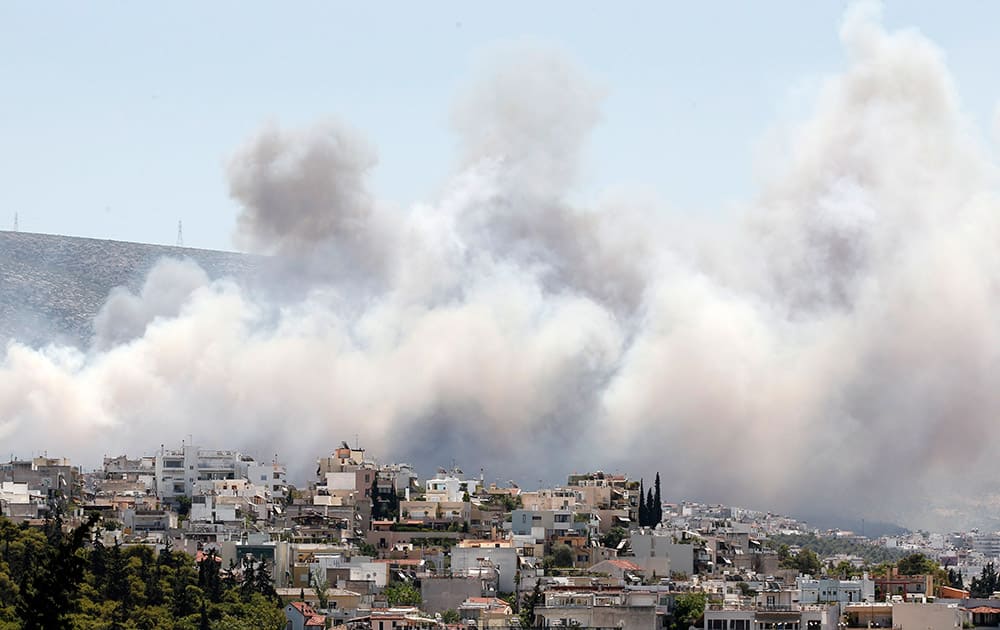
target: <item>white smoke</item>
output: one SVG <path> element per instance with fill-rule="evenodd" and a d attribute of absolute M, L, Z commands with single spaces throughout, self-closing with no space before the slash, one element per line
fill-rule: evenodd
<path fill-rule="evenodd" d="M 143 336 L 148 325 L 158 318 L 172 318 L 177 316 L 184 304 L 188 302 L 194 291 L 209 284 L 209 277 L 195 262 L 188 260 L 163 259 L 150 271 L 139 294 L 135 294 L 126 287 L 119 287 L 113 290 L 95 318 L 94 323 L 95 335 L 93 343 L 95 348 L 102 351 L 114 346 Z"/>
<path fill-rule="evenodd" d="M 90 461 L 102 452 L 145 452 L 192 432 L 202 444 L 277 451 L 299 474 L 340 439 L 358 432 L 374 453 L 431 463 L 466 462 L 510 475 L 553 480 L 575 468 L 616 466 L 637 475 L 662 471 L 666 496 L 726 501 L 801 512 L 836 511 L 933 525 L 935 515 L 982 517 L 984 508 L 954 490 L 982 491 L 971 479 L 991 479 L 1000 393 L 991 378 L 1000 360 L 1000 212 L 996 166 L 963 112 L 940 52 L 916 31 L 886 32 L 871 4 L 849 9 L 840 33 L 849 58 L 845 72 L 827 79 L 811 117 L 786 129 L 789 151 L 747 209 L 739 226 L 680 227 L 649 206 L 606 199 L 580 209 L 568 200 L 583 165 L 587 136 L 600 119 L 601 92 L 563 57 L 535 50 L 513 56 L 471 87 L 454 112 L 461 166 L 438 199 L 395 215 L 379 205 L 364 183 L 375 153 L 354 131 L 333 122 L 298 131 L 267 127 L 233 156 L 228 169 L 231 194 L 243 206 L 236 241 L 254 251 L 276 254 L 279 268 L 313 272 L 295 297 L 267 298 L 227 281 L 210 283 L 188 264 L 161 263 L 138 295 L 116 290 L 96 321 L 97 339 L 90 352 L 10 345 L 0 365 L 0 437 L 13 448 L 58 451 Z"/>

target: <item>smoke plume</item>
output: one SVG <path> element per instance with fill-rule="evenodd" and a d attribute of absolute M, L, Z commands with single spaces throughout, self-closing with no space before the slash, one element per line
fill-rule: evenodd
<path fill-rule="evenodd" d="M 533 50 L 506 56 L 470 85 L 452 113 L 459 146 L 458 167 L 437 198 L 403 212 L 385 209 L 366 185 L 376 154 L 354 129 L 331 121 L 295 131 L 269 124 L 233 155 L 227 170 L 231 194 L 241 207 L 235 241 L 248 250 L 272 255 L 276 284 L 295 283 L 297 292 L 257 291 L 227 280 L 211 282 L 191 262 L 161 261 L 138 294 L 116 289 L 97 318 L 92 348 L 8 346 L 0 364 L 0 439 L 13 450 L 48 449 L 91 463 L 104 452 L 144 453 L 192 432 L 202 445 L 274 452 L 304 479 L 314 459 L 356 432 L 373 453 L 429 465 L 485 466 L 490 477 L 553 481 L 575 469 L 617 469 L 639 476 L 661 471 L 666 498 L 720 501 L 809 514 L 843 513 L 931 526 L 997 518 L 1000 502 L 986 494 L 1000 440 L 993 428 L 1000 411 L 1000 390 L 992 381 L 1000 360 L 1000 212 L 996 166 L 981 135 L 965 116 L 940 50 L 915 30 L 887 32 L 870 4 L 850 8 L 841 29 L 847 67 L 826 80 L 810 117 L 780 127 L 786 147 L 736 224 L 698 227 L 646 205 L 601 198 L 582 208 L 569 201 L 585 162 L 587 139 L 601 119 L 602 90 L 558 53 Z"/>

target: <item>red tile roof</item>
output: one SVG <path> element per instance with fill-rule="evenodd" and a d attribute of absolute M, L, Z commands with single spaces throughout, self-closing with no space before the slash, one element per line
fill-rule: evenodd
<path fill-rule="evenodd" d="M 631 562 L 625 560 L 619 559 L 611 559 L 607 561 L 607 562 L 620 569 L 628 571 L 644 571 L 643 567 L 637 565 Z"/>

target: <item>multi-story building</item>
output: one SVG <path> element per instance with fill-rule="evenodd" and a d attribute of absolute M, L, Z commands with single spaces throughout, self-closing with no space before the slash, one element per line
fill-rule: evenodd
<path fill-rule="evenodd" d="M 44 512 L 44 496 L 37 493 L 33 495 L 29 489 L 28 483 L 22 483 L 10 481 L 1 481 L 0 486 L 0 515 L 17 520 L 38 518 L 40 510 Z"/>
<path fill-rule="evenodd" d="M 982 554 L 987 558 L 1000 558 L 1000 532 L 985 534 L 977 534 L 971 538 L 972 546 L 973 550 Z"/>
<path fill-rule="evenodd" d="M 589 520 L 583 521 L 576 520 L 574 512 L 570 510 L 537 510 L 517 509 L 512 512 L 511 531 L 516 535 L 534 535 L 538 538 L 545 539 L 551 539 L 557 536 L 565 536 L 575 533 L 586 534 L 589 524 Z"/>
<path fill-rule="evenodd" d="M 268 464 L 252 463 L 247 468 L 247 473 L 246 478 L 256 485 L 261 487 L 265 490 L 267 498 L 270 500 L 283 497 L 287 492 L 288 488 L 286 467 L 282 464 L 275 462 Z"/>
<path fill-rule="evenodd" d="M 365 464 L 373 464 L 365 459 L 365 450 L 359 447 L 353 448 L 348 445 L 347 442 L 342 442 L 341 446 L 333 451 L 331 455 L 317 460 L 317 467 L 316 474 L 318 478 L 324 479 L 326 474 L 332 472 L 343 472 L 356 470 Z"/>
<path fill-rule="evenodd" d="M 904 601 L 918 601 L 933 595 L 933 575 L 900 575 L 897 569 L 893 568 L 890 574 L 885 576 L 877 576 L 873 578 L 875 589 L 875 598 L 881 601 L 889 598 L 898 597 Z"/>
<path fill-rule="evenodd" d="M 641 532 L 636 532 L 629 538 L 634 557 L 630 559 L 651 574 L 667 575 L 671 572 L 687 576 L 694 574 L 696 555 L 702 550 L 690 542 L 684 543 L 679 542 L 676 536 L 663 533 Z"/>
<path fill-rule="evenodd" d="M 258 463 L 251 457 L 234 450 L 212 450 L 185 443 L 180 450 L 161 449 L 154 457 L 154 491 L 162 501 L 174 505 L 181 496 L 193 498 L 198 483 L 231 480 L 252 480 L 251 475 L 263 480 L 253 482 L 272 496 L 283 494 L 286 485 L 285 467 L 277 462 L 264 465 Z"/>
<path fill-rule="evenodd" d="M 42 456 L 27 460 L 12 460 L 6 463 L 0 464 L 0 482 L 26 483 L 30 493 L 43 496 L 45 504 L 57 499 L 79 498 L 81 490 L 81 477 L 79 468 L 71 465 L 67 458 L 50 458 Z"/>
<path fill-rule="evenodd" d="M 534 607 L 535 626 L 550 627 L 554 626 L 592 628 L 621 628 L 631 630 L 652 630 L 657 627 L 656 594 L 643 592 L 551 590 L 544 593 L 544 605 Z"/>
<path fill-rule="evenodd" d="M 129 459 L 126 454 L 113 458 L 105 457 L 103 461 L 103 472 L 105 480 L 117 480 L 133 482 L 147 482 L 151 488 L 155 477 L 156 461 L 155 456 L 146 456 L 135 459 Z"/>
<path fill-rule="evenodd" d="M 797 630 L 834 630 L 838 629 L 839 609 L 837 605 L 829 606 L 797 606 L 784 610 L 759 610 L 752 608 L 711 608 L 705 611 L 703 629 L 708 630 L 757 630 L 774 629 Z"/>
<path fill-rule="evenodd" d="M 485 571 L 496 574 L 500 592 L 514 592 L 516 585 L 515 575 L 518 569 L 518 557 L 517 550 L 509 540 L 463 540 L 451 549 L 451 571 L 457 575 L 469 575 L 481 573 Z"/>
<path fill-rule="evenodd" d="M 833 603 L 844 604 L 862 602 L 875 602 L 875 583 L 865 574 L 862 578 L 850 580 L 828 579 L 815 579 L 807 577 L 799 577 L 796 582 L 800 592 L 799 599 L 800 604 Z"/>
<path fill-rule="evenodd" d="M 475 492 L 478 485 L 478 480 L 464 480 L 458 476 L 464 473 L 457 468 L 450 471 L 439 469 L 435 477 L 426 481 L 424 491 L 424 495 L 427 501 L 461 502 L 469 495 Z"/>
<path fill-rule="evenodd" d="M 581 495 L 576 489 L 568 488 L 555 488 L 553 489 L 542 489 L 532 492 L 521 492 L 522 506 L 525 510 L 575 510 L 581 502 Z"/>

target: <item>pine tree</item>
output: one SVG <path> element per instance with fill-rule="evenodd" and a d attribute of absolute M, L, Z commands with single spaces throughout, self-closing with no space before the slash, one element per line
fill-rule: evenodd
<path fill-rule="evenodd" d="M 205 593 L 213 603 L 217 603 L 221 600 L 222 592 L 222 581 L 219 570 L 219 562 L 217 553 L 215 549 L 211 549 L 197 564 L 198 568 L 198 585 Z"/>
<path fill-rule="evenodd" d="M 117 540 L 108 555 L 107 570 L 106 595 L 108 599 L 120 602 L 122 619 L 127 620 L 132 607 L 131 587 L 128 577 L 129 572 L 128 561 L 123 552 L 120 544 Z"/>
<path fill-rule="evenodd" d="M 256 574 L 256 586 L 255 590 L 267 598 L 273 600 L 277 600 L 278 598 L 273 582 L 268 565 L 267 560 L 262 560 Z"/>
<path fill-rule="evenodd" d="M 242 582 L 240 586 L 240 591 L 243 601 L 250 601 L 252 594 L 257 588 L 257 583 L 255 565 L 255 559 L 250 553 L 244 556 L 242 564 L 243 573 L 242 578 Z"/>
<path fill-rule="evenodd" d="M 647 508 L 645 502 L 645 493 L 642 479 L 640 479 L 639 499 L 638 514 L 639 527 L 645 527 L 648 519 L 647 512 Z"/>

